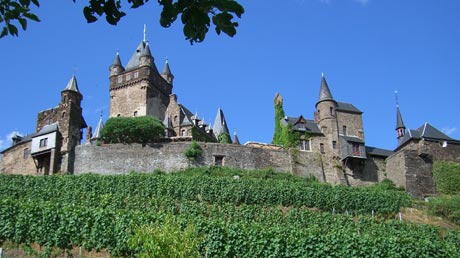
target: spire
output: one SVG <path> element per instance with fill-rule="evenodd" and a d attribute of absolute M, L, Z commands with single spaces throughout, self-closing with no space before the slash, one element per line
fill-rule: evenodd
<path fill-rule="evenodd" d="M 213 131 L 216 137 L 217 137 L 222 134 L 229 134 L 229 129 L 228 131 L 227 123 L 225 119 L 225 117 L 221 108 L 219 108 L 217 112 L 217 113 L 214 124 Z"/>
<path fill-rule="evenodd" d="M 78 87 L 75 75 L 74 74 L 68 83 L 66 87 L 63 91 L 73 91 L 79 93 L 80 93 Z"/>
<path fill-rule="evenodd" d="M 118 52 L 117 50 L 116 55 L 112 64 L 112 66 L 118 66 L 122 67 L 121 60 L 120 61 L 119 50 Z"/>
<path fill-rule="evenodd" d="M 402 115 L 401 115 L 399 106 L 396 107 L 397 111 L 397 118 L 396 129 L 403 128 L 405 129 L 405 126 L 403 122 Z"/>
<path fill-rule="evenodd" d="M 168 83 L 172 85 L 174 77 L 174 76 L 171 72 L 169 65 L 169 63 L 168 58 L 166 58 L 165 65 L 161 74 L 161 75 Z"/>
<path fill-rule="evenodd" d="M 238 137 L 236 131 L 234 131 L 234 135 L 233 138 L 232 143 L 237 145 L 241 145 Z"/>
<path fill-rule="evenodd" d="M 143 49 L 141 53 L 141 56 L 152 56 L 151 53 L 149 46 L 149 45 L 150 44 L 146 43 L 144 48 Z"/>
<path fill-rule="evenodd" d="M 322 76 L 320 86 L 320 92 L 319 99 L 317 103 L 328 100 L 334 101 L 334 100 L 331 93 L 324 75 L 324 73 L 322 73 Z"/>
<path fill-rule="evenodd" d="M 96 128 L 92 137 L 91 136 L 91 141 L 100 140 L 101 138 L 101 131 L 104 126 L 102 117 L 102 113 L 101 115 Z"/>
<path fill-rule="evenodd" d="M 405 130 L 406 128 L 403 121 L 399 106 L 398 100 L 397 91 L 395 91 L 396 110 L 396 128 L 398 143 L 399 144 L 401 143 L 402 139 L 405 135 Z"/>
<path fill-rule="evenodd" d="M 167 57 L 165 63 L 162 73 L 164 75 L 172 75 L 169 65 L 169 62 Z"/>
<path fill-rule="evenodd" d="M 146 42 L 146 24 L 144 24 L 143 37 L 143 42 Z"/>

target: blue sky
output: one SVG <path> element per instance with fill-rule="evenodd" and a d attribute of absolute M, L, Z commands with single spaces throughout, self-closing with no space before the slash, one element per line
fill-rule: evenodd
<path fill-rule="evenodd" d="M 107 120 L 109 101 L 108 69 L 118 49 L 124 66 L 143 37 L 143 25 L 147 24 L 147 37 L 158 68 L 162 69 L 167 56 L 175 78 L 173 92 L 178 95 L 178 101 L 209 122 L 213 122 L 219 106 L 224 111 L 230 130 L 236 130 L 241 141 L 271 142 L 274 126 L 273 98 L 278 91 L 284 97 L 284 108 L 287 115 L 313 118 L 314 107 L 318 97 L 321 73 L 324 72 L 334 98 L 339 101 L 352 103 L 364 112 L 363 117 L 366 145 L 390 149 L 396 147 L 394 90 L 398 90 L 399 102 L 405 125 L 414 130 L 427 121 L 455 139 L 460 139 L 459 97 L 460 90 L 460 0 L 300 0 L 240 1 L 246 11 L 239 23 L 238 33 L 233 39 L 225 35 L 217 36 L 212 27 L 205 41 L 192 46 L 182 35 L 180 20 L 169 29 L 162 28 L 158 23 L 160 10 L 156 1 L 151 1 L 144 7 L 129 12 L 116 27 L 108 24 L 103 20 L 87 25 L 82 13 L 84 1 L 43 1 L 36 12 L 43 22 L 29 24 L 28 30 L 19 36 L 0 39 L 0 107 L 2 119 L 0 130 L 0 149 L 10 146 L 10 135 L 14 130 L 23 135 L 34 132 L 37 112 L 56 106 L 60 100 L 60 93 L 75 72 L 83 99 L 84 117 L 89 125 L 96 126 L 101 110 Z"/>

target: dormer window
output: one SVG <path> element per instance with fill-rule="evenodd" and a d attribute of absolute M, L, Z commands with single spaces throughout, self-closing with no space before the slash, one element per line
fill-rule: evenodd
<path fill-rule="evenodd" d="M 131 74 L 129 73 L 127 74 L 126 75 L 126 79 L 128 82 L 131 78 Z"/>
<path fill-rule="evenodd" d="M 134 73 L 134 78 L 138 78 L 139 76 L 139 72 L 137 71 L 135 72 Z"/>
<path fill-rule="evenodd" d="M 119 75 L 121 76 L 118 76 L 118 83 L 122 83 L 123 80 L 123 76 Z"/>
<path fill-rule="evenodd" d="M 44 138 L 40 140 L 39 145 L 40 148 L 47 147 L 47 142 L 48 138 Z"/>

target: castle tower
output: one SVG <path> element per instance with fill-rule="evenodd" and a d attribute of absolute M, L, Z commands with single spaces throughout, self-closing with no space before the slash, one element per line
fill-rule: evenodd
<path fill-rule="evenodd" d="M 61 92 L 61 101 L 57 107 L 45 110 L 38 113 L 37 118 L 36 130 L 37 134 L 31 141 L 39 140 L 39 138 L 51 131 L 56 132 L 56 137 L 49 138 L 48 146 L 54 149 L 51 154 L 42 155 L 37 148 L 37 154 L 32 149 L 32 156 L 41 164 L 46 168 L 44 173 L 54 173 L 58 171 L 65 172 L 73 172 L 73 167 L 74 151 L 76 146 L 80 144 L 83 136 L 82 129 L 87 127 L 86 123 L 83 117 L 81 103 L 83 96 L 79 90 L 76 77 L 72 76 L 65 88 Z M 47 147 L 45 143 L 43 147 Z M 60 163 L 61 157 L 63 161 Z"/>
<path fill-rule="evenodd" d="M 116 117 L 120 116 L 124 117 L 143 116 L 153 116 L 161 120 L 164 120 L 166 110 L 169 103 L 169 96 L 172 92 L 172 79 L 169 81 L 160 75 L 154 63 L 154 58 L 151 53 L 149 45 L 145 39 L 145 34 L 143 39 L 139 44 L 124 69 L 117 53 L 113 63 L 110 67 L 110 112 L 109 117 Z"/>
<path fill-rule="evenodd" d="M 168 83 L 172 85 L 173 83 L 174 76 L 173 75 L 171 72 L 169 65 L 168 59 L 166 59 L 165 64 L 165 65 L 161 74 L 161 75 Z"/>
<path fill-rule="evenodd" d="M 81 102 L 83 98 L 82 94 L 80 93 L 75 75 L 73 75 L 66 87 L 61 93 L 61 103 L 59 104 L 59 108 L 61 111 L 57 119 L 58 126 L 60 131 L 63 138 L 61 152 L 66 152 L 73 151 L 75 147 L 81 143 L 82 135 L 82 129 L 87 127 L 87 126 L 82 114 Z"/>
<path fill-rule="evenodd" d="M 335 147 L 338 142 L 338 126 L 336 113 L 337 103 L 332 96 L 332 95 L 326 80 L 324 74 L 322 74 L 320 85 L 320 92 L 318 101 L 315 106 L 316 107 L 316 111 L 314 115 L 316 123 L 318 124 L 322 132 L 325 136 L 328 142 L 324 142 L 320 148 L 323 153 L 325 152 L 332 153 L 334 152 L 333 147 Z"/>
<path fill-rule="evenodd" d="M 405 132 L 406 128 L 403 122 L 402 116 L 400 110 L 399 105 L 397 105 L 396 110 L 396 131 L 397 135 L 398 145 L 400 144 L 402 140 L 405 135 Z"/>

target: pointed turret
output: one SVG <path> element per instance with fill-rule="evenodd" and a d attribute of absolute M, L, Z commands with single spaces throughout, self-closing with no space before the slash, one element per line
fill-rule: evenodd
<path fill-rule="evenodd" d="M 102 116 L 101 116 L 98 122 L 96 129 L 95 129 L 93 134 L 91 138 L 91 142 L 96 142 L 102 140 L 101 132 L 104 126 Z"/>
<path fill-rule="evenodd" d="M 68 83 L 66 87 L 63 91 L 73 91 L 79 93 L 80 93 L 78 87 L 75 75 L 73 75 Z"/>
<path fill-rule="evenodd" d="M 225 119 L 225 117 L 221 108 L 219 108 L 217 112 L 213 128 L 214 135 L 216 136 L 217 139 L 221 134 L 229 134 L 229 129 L 228 131 L 227 123 Z"/>
<path fill-rule="evenodd" d="M 322 76 L 320 86 L 320 92 L 318 101 L 316 105 L 323 101 L 335 101 L 333 98 L 330 90 L 324 75 L 324 73 L 322 73 Z"/>
<path fill-rule="evenodd" d="M 83 97 L 79 90 L 77 82 L 75 75 L 73 75 L 66 86 L 64 90 L 61 91 L 61 103 L 67 103 L 70 101 L 76 103 L 79 107 Z"/>
<path fill-rule="evenodd" d="M 174 76 L 171 72 L 169 65 L 169 62 L 167 58 L 166 57 L 165 65 L 161 74 L 162 77 L 170 84 L 174 83 L 173 82 Z"/>
<path fill-rule="evenodd" d="M 397 134 L 398 144 L 400 143 L 402 138 L 405 136 L 405 132 L 406 128 L 404 124 L 400 110 L 399 105 L 395 108 L 397 109 L 396 126 L 396 130 Z"/>
<path fill-rule="evenodd" d="M 238 137 L 236 131 L 234 131 L 234 135 L 233 138 L 232 143 L 237 145 L 241 145 Z"/>
<path fill-rule="evenodd" d="M 112 64 L 109 69 L 110 71 L 110 76 L 118 75 L 124 71 L 124 69 L 121 63 L 121 59 L 120 58 L 118 50 L 116 54 L 116 55 Z"/>

